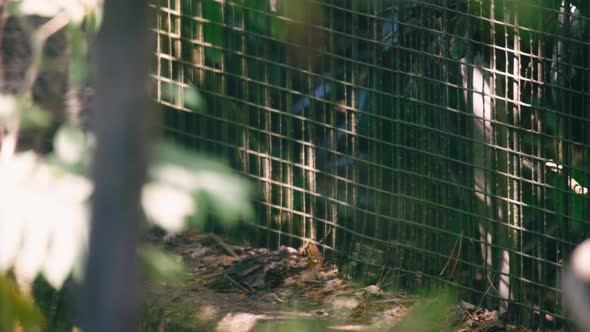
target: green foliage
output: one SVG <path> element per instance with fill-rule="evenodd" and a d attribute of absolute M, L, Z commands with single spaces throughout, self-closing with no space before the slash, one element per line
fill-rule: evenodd
<path fill-rule="evenodd" d="M 253 217 L 253 211 L 250 202 L 251 188 L 248 182 L 240 177 L 233 174 L 229 167 L 208 157 L 191 152 L 169 143 L 162 143 L 156 146 L 156 156 L 154 164 L 149 170 L 153 181 L 147 185 L 148 194 L 145 196 L 144 207 L 148 216 L 161 226 L 170 231 L 177 231 L 182 224 L 182 220 L 186 217 L 190 217 L 190 223 L 195 226 L 202 226 L 208 211 L 221 222 L 227 224 L 243 219 L 249 219 Z M 155 197 L 166 197 L 170 197 L 165 202 Z M 170 211 L 165 216 L 162 211 Z M 164 195 L 157 195 L 158 192 L 168 194 Z"/>
<path fill-rule="evenodd" d="M 17 321 L 24 331 L 39 331 L 45 324 L 42 315 L 38 309 L 18 291 L 17 287 L 10 279 L 5 276 L 0 276 L 0 331 L 13 331 Z"/>
<path fill-rule="evenodd" d="M 78 85 L 85 83 L 88 77 L 88 65 L 87 61 L 88 51 L 88 41 L 85 34 L 77 27 L 72 27 L 69 35 L 70 53 L 69 74 L 71 83 Z"/>
<path fill-rule="evenodd" d="M 204 25 L 204 33 L 205 41 L 215 46 L 206 48 L 205 55 L 210 60 L 215 63 L 221 63 L 222 51 L 218 48 L 223 48 L 224 42 L 223 30 L 222 3 L 213 1 L 205 1 L 203 4 L 203 16 L 209 23 Z"/>
<path fill-rule="evenodd" d="M 0 125 L 4 124 L 16 118 L 20 119 L 22 127 L 31 128 L 46 127 L 49 123 L 50 119 L 47 113 L 40 109 L 40 107 L 31 101 L 30 97 L 19 95 L 12 95 L 0 94 Z"/>
<path fill-rule="evenodd" d="M 91 155 L 94 150 L 94 137 L 83 132 L 78 128 L 66 124 L 61 126 L 56 133 L 53 144 L 54 150 L 54 154 L 49 157 L 49 160 L 53 163 L 65 169 L 78 174 L 85 174 Z"/>
<path fill-rule="evenodd" d="M 181 99 L 182 105 L 187 108 L 194 112 L 203 113 L 207 112 L 207 106 L 205 100 L 196 88 L 192 87 L 187 88 L 179 86 L 172 84 L 162 84 L 162 99 L 176 103 Z"/>
<path fill-rule="evenodd" d="M 184 105 L 194 111 L 206 111 L 206 106 L 204 98 L 201 95 L 195 88 L 189 88 L 184 90 Z"/>
<path fill-rule="evenodd" d="M 145 245 L 140 248 L 139 253 L 142 263 L 144 275 L 148 280 L 157 280 L 178 281 L 183 274 L 187 272 L 178 255 L 168 253 L 159 248 L 149 245 Z"/>
<path fill-rule="evenodd" d="M 429 332 L 434 332 L 444 330 L 448 330 L 454 322 L 450 321 L 452 316 L 451 311 L 455 306 L 457 298 L 457 294 L 447 288 L 432 288 L 434 289 L 425 290 L 423 296 L 412 308 L 410 314 L 403 319 L 400 323 L 395 326 L 395 330 L 400 331 Z"/>
<path fill-rule="evenodd" d="M 220 64 L 222 59 L 223 50 L 231 46 L 231 38 L 226 38 L 227 34 L 232 32 L 226 31 L 225 25 L 232 25 L 242 20 L 247 30 L 256 34 L 267 35 L 280 42 L 287 42 L 291 35 L 296 35 L 300 33 L 301 24 L 307 21 L 313 13 L 313 3 L 309 2 L 302 3 L 291 1 L 285 1 L 277 8 L 277 12 L 273 12 L 269 6 L 269 0 L 251 0 L 247 1 L 237 0 L 233 0 L 230 5 L 240 8 L 244 8 L 244 11 L 231 11 L 236 22 L 228 22 L 224 17 L 224 12 L 228 7 L 224 6 L 224 2 L 210 1 L 203 2 L 203 13 L 202 15 L 206 22 L 204 25 L 204 40 L 214 46 L 205 48 L 205 55 L 207 59 L 213 63 Z"/>
<path fill-rule="evenodd" d="M 83 174 L 89 155 L 91 139 L 75 127 L 63 126 L 58 132 L 54 140 L 55 153 L 47 159 L 37 158 L 33 152 L 18 153 L 8 162 L 0 164 L 0 179 L 4 185 L 0 188 L 0 200 L 6 205 L 0 212 L 0 273 L 14 267 L 31 282 L 40 271 L 54 288 L 60 288 L 85 250 L 88 230 L 88 214 L 87 201 L 92 191 L 92 184 Z M 201 226 L 208 211 L 225 224 L 252 217 L 253 212 L 249 203 L 250 187 L 246 181 L 232 173 L 230 168 L 207 157 L 195 154 L 168 143 L 161 143 L 156 150 L 156 161 L 151 168 L 152 181 L 145 185 L 142 201 L 146 214 L 152 222 L 171 232 L 177 232 L 186 227 L 187 218 L 195 225 Z"/>

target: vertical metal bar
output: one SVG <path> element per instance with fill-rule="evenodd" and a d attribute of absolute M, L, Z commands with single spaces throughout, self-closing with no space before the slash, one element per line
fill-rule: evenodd
<path fill-rule="evenodd" d="M 521 202 L 522 184 L 522 179 L 520 157 L 521 147 L 520 143 L 521 139 L 520 131 L 514 128 L 512 136 L 512 146 L 511 150 L 513 151 L 511 173 L 514 177 L 511 196 L 511 223 L 513 227 L 511 237 L 511 250 L 522 250 L 519 231 L 522 227 L 522 206 Z M 513 82 L 512 97 L 514 103 L 512 115 L 512 124 L 515 128 L 519 128 L 521 124 L 521 77 L 520 73 L 522 61 L 520 48 L 521 40 L 519 29 L 519 21 L 518 10 L 514 10 L 514 25 L 515 25 L 513 41 L 514 54 L 513 65 L 513 75 L 515 78 Z M 520 275 L 519 267 L 520 263 L 514 259 L 510 269 L 513 274 Z"/>
<path fill-rule="evenodd" d="M 249 101 L 250 96 L 248 79 L 245 79 L 249 76 L 248 63 L 245 56 L 248 54 L 247 39 L 247 23 L 248 17 L 247 12 L 242 4 L 239 8 L 241 14 L 240 31 L 240 49 L 241 55 L 239 55 L 240 70 L 241 88 L 241 92 L 240 94 L 243 100 Z M 245 110 L 244 109 L 245 116 L 242 117 L 245 127 L 241 132 L 241 139 L 243 152 L 241 156 L 242 160 L 241 161 L 243 171 L 247 174 L 251 173 L 250 162 L 250 131 L 247 127 L 250 123 L 250 116 L 248 106 L 244 106 Z"/>
<path fill-rule="evenodd" d="M 503 224 L 510 213 L 508 199 L 510 197 L 508 191 L 510 179 L 507 175 L 509 168 L 509 139 L 508 118 L 506 104 L 499 102 L 493 103 L 496 105 L 495 116 L 497 122 L 496 137 L 496 143 L 500 148 L 497 153 L 496 167 L 498 183 L 497 194 L 498 215 L 497 216 L 499 223 L 496 234 L 497 242 L 500 247 L 501 254 L 499 256 L 500 267 L 499 284 L 498 288 L 499 292 L 508 292 L 510 295 L 510 285 L 509 278 L 506 274 L 510 272 L 509 256 L 507 251 L 510 243 L 507 239 L 510 235 L 507 228 L 508 226 Z M 492 23 L 492 46 L 494 47 L 492 53 L 492 70 L 491 91 L 494 96 L 500 96 L 508 100 L 508 93 L 509 87 L 497 78 L 495 69 L 498 66 L 496 48 L 496 35 L 495 24 Z M 492 22 L 496 21 L 495 14 L 495 4 L 493 1 L 490 9 Z M 507 301 L 500 301 L 500 307 L 503 313 L 507 310 Z M 508 74 L 509 63 L 505 61 L 503 74 L 506 78 Z M 504 23 L 503 30 L 508 29 Z M 504 17 L 505 22 L 508 17 Z M 505 6 L 505 2 L 501 5 Z"/>
<path fill-rule="evenodd" d="M 331 173 L 327 175 L 333 179 L 329 181 L 330 191 L 330 196 L 334 201 L 328 204 L 331 214 L 330 219 L 333 224 L 331 241 L 332 239 L 332 244 L 336 249 L 337 241 L 337 232 L 339 225 L 338 205 L 342 202 L 338 202 L 338 164 L 337 162 L 338 158 L 337 154 L 338 150 L 337 137 L 337 127 L 336 114 L 339 110 L 334 105 L 336 102 L 336 93 L 334 92 L 330 94 L 330 102 L 331 100 L 328 123 L 331 127 L 329 130 L 331 156 L 330 154 Z M 329 46 L 329 52 L 336 54 L 335 40 L 334 36 L 335 32 L 335 20 L 336 20 L 334 7 L 331 6 L 329 10 L 330 29 Z M 329 71 L 332 75 L 336 75 L 336 62 L 334 56 L 329 56 Z M 336 81 L 332 83 L 336 86 Z M 333 91 L 337 89 L 334 86 Z"/>
<path fill-rule="evenodd" d="M 264 15 L 264 35 L 263 55 L 265 60 L 262 60 L 263 65 L 262 72 L 262 81 L 265 83 L 262 88 L 262 100 L 259 99 L 262 103 L 263 108 L 260 108 L 264 115 L 263 123 L 265 138 L 265 146 L 266 148 L 262 157 L 263 165 L 263 172 L 265 208 L 266 219 L 270 230 L 274 229 L 272 222 L 272 197 L 273 189 L 272 178 L 273 169 L 272 165 L 273 145 L 271 112 L 267 108 L 272 107 L 271 102 L 271 98 L 269 88 L 270 76 L 269 64 L 267 59 L 271 59 L 271 47 L 269 39 L 271 35 L 270 28 L 270 21 L 266 8 L 264 13 L 258 15 Z M 267 245 L 272 245 L 272 232 L 267 231 Z"/>
<path fill-rule="evenodd" d="M 308 153 L 307 158 L 309 170 L 308 177 L 308 188 L 310 192 L 309 213 L 310 215 L 308 227 L 308 238 L 313 241 L 318 240 L 317 235 L 316 219 L 317 205 L 317 173 L 318 171 L 316 163 L 316 146 L 318 139 L 316 136 L 316 125 L 312 122 L 308 120 L 308 126 L 309 144 L 307 148 Z M 310 14 L 305 20 L 308 25 L 308 45 L 307 45 L 310 58 L 308 62 L 308 71 L 312 74 L 314 70 L 313 66 L 316 61 L 312 57 L 317 57 L 319 53 L 317 49 L 313 49 L 317 46 L 314 42 L 315 36 L 312 35 L 315 33 L 315 15 Z M 309 118 L 314 121 L 319 118 L 317 109 L 313 107 L 315 103 L 311 103 Z M 310 75 L 311 86 L 313 86 L 313 80 Z M 312 6 L 311 1 L 307 5 Z"/>
<path fill-rule="evenodd" d="M 372 44 L 372 68 L 368 70 L 364 85 L 372 87 L 371 98 L 365 106 L 365 121 L 373 124 L 373 136 L 381 141 L 383 138 L 382 129 L 384 120 L 377 121 L 374 116 L 383 114 L 381 109 L 382 105 L 381 101 L 382 93 L 376 93 L 382 83 L 377 77 L 381 77 L 381 68 L 380 54 L 382 50 L 379 19 L 383 9 L 381 3 L 376 2 L 373 7 L 372 30 L 372 36 L 371 40 Z M 375 224 L 374 234 L 377 239 L 384 239 L 384 233 L 382 227 L 385 220 L 380 216 L 383 210 L 381 206 L 383 198 L 382 192 L 384 179 L 383 174 L 383 151 L 381 142 L 370 142 L 370 149 L 373 150 L 368 152 L 371 156 L 370 160 L 374 163 L 370 167 L 375 169 L 372 184 L 375 194 L 369 195 L 369 205 L 374 204 L 373 212 L 376 212 L 376 217 L 371 219 Z"/>
<path fill-rule="evenodd" d="M 287 185 L 285 195 L 287 214 L 288 231 L 290 235 L 301 235 L 299 234 L 295 234 L 294 215 L 293 213 L 295 208 L 294 201 L 294 168 L 293 163 L 295 162 L 294 149 L 294 143 L 292 138 L 295 137 L 295 132 L 292 114 L 294 114 L 293 105 L 293 94 L 290 92 L 293 91 L 293 83 L 294 79 L 291 68 L 286 68 L 285 81 L 285 86 L 288 92 L 286 94 L 286 99 L 287 125 L 287 136 L 291 139 L 288 139 L 287 144 L 286 158 L 287 158 L 285 177 Z M 290 65 L 293 62 L 291 54 L 287 49 L 286 56 L 286 63 Z M 289 245 L 293 247 L 293 236 L 289 236 Z M 288 28 L 292 26 L 287 25 Z"/>
<path fill-rule="evenodd" d="M 200 45 L 193 48 L 192 62 L 198 66 L 198 70 L 197 81 L 199 86 L 203 85 L 205 77 L 204 64 L 205 66 L 205 46 Z M 199 41 L 205 41 L 204 30 L 204 22 L 198 22 L 197 25 L 196 39 Z M 203 5 L 203 1 L 207 0 L 196 0 L 196 16 L 200 18 L 204 17 Z"/>
<path fill-rule="evenodd" d="M 537 34 L 537 54 L 538 59 L 537 66 L 537 83 L 536 96 L 539 109 L 535 109 L 535 141 L 536 151 L 535 155 L 538 159 L 534 164 L 535 179 L 537 183 L 535 193 L 536 198 L 533 202 L 538 208 L 538 212 L 533 216 L 542 226 L 541 231 L 545 234 L 548 230 L 548 220 L 546 212 L 549 208 L 546 203 L 545 197 L 549 196 L 548 193 L 541 184 L 546 183 L 547 180 L 544 171 L 544 164 L 542 161 L 544 157 L 542 132 L 543 128 L 540 109 L 544 107 L 544 101 L 545 95 L 543 90 L 544 72 L 544 45 L 542 35 L 538 32 Z M 539 240 L 535 240 L 536 244 L 532 252 L 535 257 L 542 257 L 547 251 L 546 241 L 543 238 Z M 536 280 L 541 283 L 545 278 L 545 269 L 540 259 L 536 264 L 532 264 L 534 269 L 536 266 Z M 540 19 L 538 25 L 538 30 L 542 31 L 545 24 L 544 19 Z M 530 321 L 530 310 L 525 316 L 525 323 Z"/>
<path fill-rule="evenodd" d="M 171 29 L 172 33 L 175 37 L 171 52 L 173 57 L 176 59 L 182 59 L 182 40 L 181 17 L 181 7 L 180 0 L 173 0 L 175 4 L 176 11 L 174 11 L 174 20 L 171 20 L 172 25 Z M 172 73 L 172 78 L 176 84 L 175 93 L 176 98 L 175 103 L 179 108 L 184 108 L 184 90 L 183 85 L 185 77 L 184 72 L 184 67 L 179 61 L 178 65 L 178 69 Z"/>
<path fill-rule="evenodd" d="M 350 80 L 351 84 L 349 105 L 351 109 L 349 110 L 350 116 L 349 126 L 351 142 L 351 153 L 353 161 L 351 165 L 352 180 L 351 193 L 353 214 L 352 219 L 353 228 L 356 232 L 358 230 L 359 214 L 358 206 L 359 196 L 358 183 L 359 179 L 358 160 L 358 138 L 357 134 L 358 114 L 357 96 L 358 80 L 358 67 L 355 60 L 351 65 Z M 358 31 L 358 0 L 351 0 L 352 19 L 351 22 L 351 31 Z M 351 55 L 352 59 L 358 59 L 358 39 L 354 38 L 352 42 L 351 51 Z M 358 254 L 362 253 L 363 238 L 360 238 Z M 352 245 L 356 244 L 354 239 Z"/>
<path fill-rule="evenodd" d="M 157 61 L 156 68 L 157 82 L 156 97 L 156 101 L 161 102 L 162 100 L 162 39 L 163 37 L 161 32 L 163 28 L 161 24 L 161 20 L 162 10 L 160 5 L 160 1 L 157 1 L 156 22 L 156 31 L 157 29 L 156 38 L 156 53 Z"/>

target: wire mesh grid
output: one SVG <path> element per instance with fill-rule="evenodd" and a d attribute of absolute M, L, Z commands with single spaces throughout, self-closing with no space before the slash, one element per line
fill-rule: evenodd
<path fill-rule="evenodd" d="M 400 287 L 419 287 L 431 279 L 458 287 L 465 299 L 506 310 L 516 319 L 533 324 L 543 319 L 556 322 L 566 316 L 561 300 L 560 274 L 574 246 L 590 235 L 588 185 L 590 78 L 590 5 L 587 1 L 441 0 L 422 1 L 402 0 L 302 0 L 159 0 L 150 6 L 157 16 L 154 30 L 157 40 L 152 79 L 154 98 L 165 107 L 166 132 L 185 144 L 226 158 L 261 186 L 256 226 L 258 239 L 269 245 L 297 245 L 311 240 L 339 260 L 345 271 L 375 278 L 385 267 L 392 283 Z M 198 112 L 185 104 L 185 92 L 197 86 L 208 106 Z"/>

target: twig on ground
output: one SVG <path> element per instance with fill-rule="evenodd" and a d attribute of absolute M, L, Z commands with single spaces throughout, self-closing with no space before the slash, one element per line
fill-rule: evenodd
<path fill-rule="evenodd" d="M 231 256 L 235 258 L 239 258 L 239 255 L 228 245 L 218 236 L 216 234 L 210 233 L 208 235 L 211 239 L 215 241 L 217 245 L 218 245 L 224 250 Z"/>

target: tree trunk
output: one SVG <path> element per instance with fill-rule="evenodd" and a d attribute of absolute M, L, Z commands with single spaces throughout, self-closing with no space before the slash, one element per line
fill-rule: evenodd
<path fill-rule="evenodd" d="M 147 7 L 145 2 L 140 0 L 106 0 L 104 8 L 104 22 L 97 41 L 97 73 L 96 114 L 93 118 L 97 144 L 93 167 L 95 190 L 92 200 L 92 226 L 89 252 L 82 295 L 81 311 L 82 327 L 84 331 L 130 331 L 135 329 L 136 307 L 138 300 L 138 272 L 136 255 L 137 231 L 141 216 L 140 205 L 140 192 L 146 173 L 147 112 L 149 107 L 146 90 L 146 81 L 149 55 L 147 39 Z"/>

